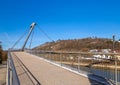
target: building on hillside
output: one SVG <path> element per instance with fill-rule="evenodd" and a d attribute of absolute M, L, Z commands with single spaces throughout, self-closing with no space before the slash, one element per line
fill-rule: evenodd
<path fill-rule="evenodd" d="M 110 53 L 111 51 L 111 49 L 101 49 L 101 52 L 104 53 Z"/>
<path fill-rule="evenodd" d="M 111 59 L 111 56 L 109 55 L 93 55 L 94 59 L 98 60 L 105 59 Z"/>
<path fill-rule="evenodd" d="M 92 53 L 97 52 L 99 51 L 97 49 L 93 49 L 88 52 Z"/>

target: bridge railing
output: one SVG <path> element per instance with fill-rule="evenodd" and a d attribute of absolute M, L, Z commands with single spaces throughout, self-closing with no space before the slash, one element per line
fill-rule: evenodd
<path fill-rule="evenodd" d="M 107 80 L 116 85 L 119 85 L 120 83 L 120 54 L 114 53 L 92 53 L 76 52 L 57 52 L 47 51 L 25 50 L 28 52 L 32 54 L 34 54 L 50 61 L 56 63 L 60 65 L 71 69 L 89 76 L 89 75 L 93 74 L 106 79 Z"/>
<path fill-rule="evenodd" d="M 7 70 L 8 74 L 7 72 L 8 77 L 7 75 L 8 78 L 7 79 L 7 85 L 20 85 L 20 84 L 17 74 L 13 60 L 11 56 L 10 52 L 8 52 L 8 59 Z"/>

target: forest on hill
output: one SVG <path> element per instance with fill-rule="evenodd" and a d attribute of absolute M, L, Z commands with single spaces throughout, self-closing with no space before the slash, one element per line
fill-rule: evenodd
<path fill-rule="evenodd" d="M 94 38 L 88 37 L 90 38 L 76 39 L 62 40 L 58 40 L 54 42 L 48 42 L 42 45 L 38 46 L 32 49 L 41 50 L 45 50 L 60 51 L 78 51 L 87 52 L 93 49 L 101 50 L 102 49 L 112 49 L 113 47 L 113 41 L 111 39 L 105 38 Z M 120 43 L 119 41 L 115 41 L 114 45 L 115 51 L 118 51 L 116 52 L 120 51 Z"/>

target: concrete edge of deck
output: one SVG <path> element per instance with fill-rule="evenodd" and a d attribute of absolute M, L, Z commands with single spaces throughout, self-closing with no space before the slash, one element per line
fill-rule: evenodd
<path fill-rule="evenodd" d="M 62 66 L 61 65 L 56 63 L 43 58 L 36 55 L 30 54 L 37 57 L 36 58 L 44 61 L 56 66 L 64 69 L 76 74 L 84 77 L 87 78 L 91 79 L 106 85 L 112 85 L 109 81 L 105 82 L 93 77 L 88 77 L 88 75 L 84 74 L 79 72 L 66 67 Z"/>

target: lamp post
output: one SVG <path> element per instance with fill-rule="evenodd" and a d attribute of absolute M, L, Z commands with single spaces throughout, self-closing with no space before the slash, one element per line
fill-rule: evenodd
<path fill-rule="evenodd" d="M 114 50 L 115 46 L 115 35 L 113 35 L 113 40 L 112 51 L 114 54 L 115 48 Z"/>
<path fill-rule="evenodd" d="M 117 58 L 114 54 L 115 59 L 115 85 L 117 85 Z M 115 35 L 113 35 L 113 45 L 112 49 L 113 53 L 115 53 Z"/>

